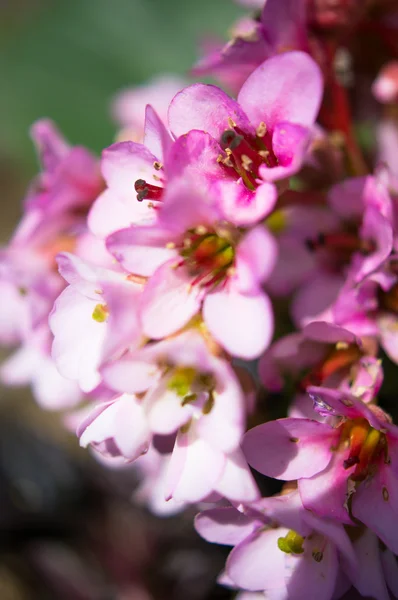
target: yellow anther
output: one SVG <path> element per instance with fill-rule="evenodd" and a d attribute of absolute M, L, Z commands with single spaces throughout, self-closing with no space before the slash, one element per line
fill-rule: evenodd
<path fill-rule="evenodd" d="M 97 304 L 94 309 L 92 315 L 93 320 L 94 320 L 100 323 L 105 322 L 107 318 L 109 315 L 109 310 L 106 304 Z"/>

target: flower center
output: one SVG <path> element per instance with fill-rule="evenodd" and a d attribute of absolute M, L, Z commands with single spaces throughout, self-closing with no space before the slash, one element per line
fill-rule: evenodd
<path fill-rule="evenodd" d="M 242 131 L 231 119 L 229 119 L 230 129 L 224 131 L 221 137 L 220 143 L 226 155 L 219 155 L 218 162 L 231 172 L 240 177 L 247 187 L 251 190 L 256 189 L 259 175 L 259 167 L 264 164 L 270 167 L 274 167 L 278 165 L 278 160 L 272 150 L 272 137 L 262 121 L 256 131 L 256 136 L 251 136 Z"/>
<path fill-rule="evenodd" d="M 359 482 L 364 480 L 368 475 L 372 473 L 372 467 L 382 455 L 387 453 L 387 440 L 385 434 L 380 431 L 373 428 L 366 419 L 360 418 L 352 420 L 343 423 L 340 438 L 340 444 L 348 444 L 349 448 L 349 455 L 343 464 L 346 470 L 356 465 L 355 470 L 351 476 L 351 480 Z"/>
<path fill-rule="evenodd" d="M 215 383 L 214 377 L 208 373 L 200 373 L 193 368 L 184 366 L 185 367 L 171 367 L 167 384 L 167 388 L 175 393 L 180 397 L 182 406 L 194 402 L 199 401 L 202 414 L 208 414 L 212 408 L 214 403 Z"/>
<path fill-rule="evenodd" d="M 234 244 L 226 231 L 224 235 L 213 232 L 209 232 L 203 227 L 199 227 L 194 230 L 189 231 L 178 248 L 182 260 L 178 266 L 184 265 L 190 275 L 194 278 L 190 285 L 199 284 L 207 288 L 216 286 L 222 282 L 228 275 L 234 263 L 235 253 Z"/>
<path fill-rule="evenodd" d="M 300 389 L 305 391 L 307 387 L 313 385 L 318 386 L 323 384 L 323 382 L 333 375 L 339 372 L 347 372 L 361 358 L 363 354 L 358 345 L 339 342 L 327 353 L 326 357 L 315 366 L 301 381 L 299 385 Z"/>

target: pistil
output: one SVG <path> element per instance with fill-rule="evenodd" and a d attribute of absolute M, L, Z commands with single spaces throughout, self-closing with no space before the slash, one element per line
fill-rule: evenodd
<path fill-rule="evenodd" d="M 141 202 L 141 201 L 146 200 L 153 200 L 160 201 L 162 197 L 164 191 L 162 187 L 156 186 L 152 184 L 147 183 L 144 179 L 138 179 L 135 183 L 135 190 L 137 193 L 137 200 Z"/>

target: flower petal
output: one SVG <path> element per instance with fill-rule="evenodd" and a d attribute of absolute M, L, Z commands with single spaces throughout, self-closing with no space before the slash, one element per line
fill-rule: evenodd
<path fill-rule="evenodd" d="M 295 419 L 288 418 L 267 422 L 248 431 L 244 437 L 242 447 L 249 464 L 258 471 L 268 476 L 284 480 L 293 480 L 314 475 L 325 469 L 332 458 L 331 447 L 335 438 L 335 431 L 328 425 L 307 419 Z"/>
<path fill-rule="evenodd" d="M 250 360 L 259 356 L 269 344 L 273 333 L 273 313 L 271 304 L 268 296 L 261 292 L 255 295 L 245 295 L 231 288 L 228 290 L 216 291 L 207 295 L 204 301 L 203 310 L 204 320 L 210 332 L 219 343 L 232 355 Z M 233 322 L 237 327 L 230 327 Z"/>
<path fill-rule="evenodd" d="M 217 86 L 196 83 L 180 91 L 171 102 L 169 110 L 169 127 L 177 137 L 193 129 L 202 130 L 209 133 L 218 141 L 224 131 L 231 129 L 229 119 L 233 120 L 240 129 L 249 133 L 253 133 L 253 128 L 239 103 L 231 98 Z"/>
<path fill-rule="evenodd" d="M 238 96 L 238 101 L 246 112 L 253 125 L 257 126 L 260 122 L 265 122 L 269 130 L 273 131 L 277 123 L 285 121 L 306 126 L 312 126 L 317 116 L 321 101 L 323 88 L 322 77 L 319 67 L 309 55 L 303 52 L 288 52 L 273 57 L 267 60 L 250 75 L 241 89 Z"/>
<path fill-rule="evenodd" d="M 194 522 L 196 531 L 208 542 L 229 545 L 233 546 L 241 542 L 257 528 L 261 525 L 261 521 L 255 519 L 244 514 L 232 507 L 218 508 L 207 510 L 197 515 Z"/>
<path fill-rule="evenodd" d="M 176 262 L 174 258 L 157 269 L 146 285 L 142 297 L 142 323 L 145 334 L 151 338 L 160 339 L 173 333 L 184 326 L 199 310 L 203 293 L 199 286 L 191 286 L 189 277 L 183 267 L 176 267 Z"/>

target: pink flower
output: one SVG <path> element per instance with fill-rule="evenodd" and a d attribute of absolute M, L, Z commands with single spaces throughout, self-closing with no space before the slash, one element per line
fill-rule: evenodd
<path fill-rule="evenodd" d="M 257 357 L 268 345 L 272 332 L 272 313 L 269 299 L 260 287 L 272 268 L 275 258 L 274 240 L 261 224 L 246 233 L 227 222 L 220 207 L 196 187 L 192 187 L 189 177 L 169 182 L 156 225 L 150 226 L 137 226 L 117 232 L 106 239 L 108 248 L 125 269 L 136 275 L 149 276 L 142 299 L 142 320 L 144 332 L 149 338 L 158 339 L 172 334 L 181 328 L 202 309 L 205 323 L 213 337 L 233 355 L 249 358 Z M 232 327 L 232 323 L 239 323 L 239 328 Z"/>
<path fill-rule="evenodd" d="M 221 582 L 226 580 L 229 585 L 251 591 L 263 591 L 265 597 L 295 600 L 307 598 L 316 598 L 327 600 L 332 599 L 337 579 L 341 572 L 354 579 L 358 570 L 358 561 L 348 536 L 341 525 L 320 518 L 303 509 L 297 491 L 283 496 L 262 499 L 243 509 L 243 513 L 233 508 L 219 508 L 207 510 L 196 517 L 195 526 L 199 533 L 208 541 L 235 546 L 227 560 L 225 573 L 221 578 Z"/>
<path fill-rule="evenodd" d="M 168 340 L 150 344 L 102 367 L 102 374 L 106 385 L 123 395 L 106 404 L 99 405 L 79 429 L 82 445 L 93 443 L 97 449 L 108 454 L 121 455 L 131 461 L 147 450 L 154 435 L 166 437 L 177 434 L 166 478 L 165 496 L 188 502 L 196 502 L 214 492 L 234 500 L 253 499 L 257 497 L 257 490 L 239 447 L 240 440 L 244 430 L 246 408 L 244 395 L 237 378 L 228 362 L 211 354 L 199 333 L 188 331 Z"/>
<path fill-rule="evenodd" d="M 319 233 L 312 238 L 307 239 L 308 248 L 313 252 L 317 259 L 311 278 L 307 275 L 307 279 L 294 298 L 292 309 L 294 321 L 302 326 L 313 320 L 334 320 L 331 311 L 345 280 L 348 287 L 358 284 L 382 266 L 391 254 L 394 242 L 392 203 L 384 182 L 382 178 L 369 176 L 345 180 L 329 189 L 328 202 L 333 212 L 340 220 L 340 224 L 334 229 Z"/>
<path fill-rule="evenodd" d="M 247 78 L 264 60 L 287 50 L 299 49 L 306 50 L 308 45 L 306 38 L 305 7 L 305 0 L 246 0 L 239 3 L 261 10 L 261 15 L 259 19 L 242 19 L 233 27 L 233 38 L 225 45 L 211 52 L 205 52 L 204 56 L 198 61 L 192 71 L 195 76 L 210 75 L 217 78 L 228 86 L 232 91 L 237 93 Z M 246 28 L 241 27 L 243 21 Z"/>
<path fill-rule="evenodd" d="M 332 317 L 336 322 L 348 328 L 360 336 L 371 336 L 379 342 L 392 361 L 398 363 L 397 326 L 397 302 L 396 297 L 398 285 L 395 269 L 396 258 L 393 254 L 379 270 L 367 278 L 358 286 L 353 287 L 349 282 L 343 287 L 332 309 Z"/>
<path fill-rule="evenodd" d="M 88 216 L 88 228 L 97 236 L 103 238 L 113 232 L 132 224 L 141 223 L 150 223 L 156 220 L 156 208 L 162 195 L 166 176 L 163 166 L 166 155 L 172 144 L 172 138 L 157 114 L 149 104 L 145 112 L 145 131 L 143 143 L 129 141 L 116 143 L 104 150 L 102 154 L 101 169 L 107 188 L 97 199 L 92 207 Z"/>
<path fill-rule="evenodd" d="M 322 76 L 316 64 L 308 55 L 301 52 L 289 52 L 267 60 L 253 72 L 240 90 L 237 102 L 216 87 L 200 84 L 195 84 L 179 92 L 171 103 L 169 111 L 169 127 L 177 137 L 193 129 L 206 131 L 225 148 L 226 157 L 221 156 L 221 165 L 234 170 L 249 189 L 256 189 L 257 181 L 274 181 L 288 177 L 299 170 L 306 153 L 322 96 Z"/>
<path fill-rule="evenodd" d="M 29 210 L 46 211 L 47 220 L 52 215 L 63 213 L 73 210 L 87 209 L 100 192 L 103 186 L 100 175 L 98 161 L 87 149 L 78 146 L 70 147 L 50 120 L 43 119 L 35 123 L 32 127 L 31 134 L 37 148 L 43 171 L 37 178 L 31 187 L 25 201 L 25 208 Z"/>
<path fill-rule="evenodd" d="M 299 492 L 305 507 L 321 516 L 332 517 L 348 524 L 352 523 L 351 514 L 377 534 L 395 554 L 398 549 L 398 536 L 395 528 L 391 527 L 396 511 L 398 428 L 392 425 L 384 413 L 377 407 L 364 405 L 357 397 L 336 390 L 314 387 L 309 389 L 316 410 L 323 416 L 334 417 L 323 423 L 304 419 L 289 418 L 263 424 L 249 431 L 244 438 L 243 449 L 250 464 L 261 472 L 278 479 L 289 480 L 298 479 Z"/>
<path fill-rule="evenodd" d="M 301 333 L 294 333 L 279 339 L 263 356 L 259 364 L 259 375 L 265 387 L 273 391 L 280 391 L 283 387 L 283 374 L 294 376 L 303 392 L 309 385 L 328 385 L 329 381 L 332 387 L 336 387 L 347 377 L 353 377 L 350 373 L 355 371 L 364 352 L 361 342 L 354 334 L 344 328 L 328 323 L 315 321 L 305 327 Z"/>
<path fill-rule="evenodd" d="M 102 381 L 98 370 L 103 362 L 141 341 L 141 330 L 138 314 L 138 306 L 142 286 L 131 281 L 123 274 L 90 264 L 68 253 L 64 253 L 57 256 L 60 273 L 69 284 L 57 299 L 49 320 L 54 339 L 52 354 L 59 371 L 64 377 L 77 381 L 83 391 L 90 392 Z"/>

